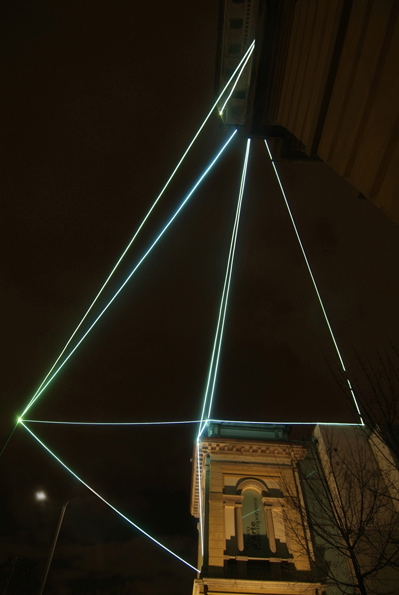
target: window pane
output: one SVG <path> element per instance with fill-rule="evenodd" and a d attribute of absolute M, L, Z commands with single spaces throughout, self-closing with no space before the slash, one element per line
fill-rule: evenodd
<path fill-rule="evenodd" d="M 228 45 L 228 51 L 231 55 L 232 54 L 240 53 L 241 49 L 241 44 L 236 43 L 232 43 Z"/>
<path fill-rule="evenodd" d="M 240 29 L 243 25 L 243 19 L 230 19 L 230 28 L 233 29 Z"/>
<path fill-rule="evenodd" d="M 249 489 L 243 491 L 242 514 L 242 519 L 244 539 L 244 553 L 249 557 L 269 557 L 270 553 L 266 531 L 266 527 L 264 511 L 261 494 L 254 490 Z"/>

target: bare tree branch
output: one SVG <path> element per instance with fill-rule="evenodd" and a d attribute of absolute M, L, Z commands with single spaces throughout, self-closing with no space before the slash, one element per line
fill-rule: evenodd
<path fill-rule="evenodd" d="M 327 585 L 334 585 L 343 594 L 377 595 L 398 593 L 399 575 L 399 516 L 395 500 L 391 495 L 386 481 L 385 472 L 379 465 L 370 442 L 371 430 L 367 428 L 347 427 L 316 427 L 315 438 L 310 444 L 307 458 L 298 465 L 300 480 L 304 496 L 305 505 L 286 487 L 288 503 L 299 511 L 314 541 L 315 563 L 323 575 Z M 293 525 L 287 512 L 286 520 L 297 539 L 303 539 L 303 531 Z"/>

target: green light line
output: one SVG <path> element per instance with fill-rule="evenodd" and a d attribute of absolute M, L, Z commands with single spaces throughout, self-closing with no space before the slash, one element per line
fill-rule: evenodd
<path fill-rule="evenodd" d="M 0 456 L 2 455 L 11 439 L 17 427 L 19 422 L 19 417 L 17 421 L 18 422 L 16 422 L 2 446 L 0 452 Z"/>
<path fill-rule="evenodd" d="M 32 400 L 33 401 L 60 360 L 78 331 L 101 295 L 137 237 L 150 216 L 155 207 L 161 198 L 186 157 L 220 101 L 226 92 L 244 61 L 245 65 L 254 48 L 255 42 L 253 41 L 246 52 L 206 116 L 204 120 L 172 172 L 170 176 L 131 239 L 114 266 L 103 284 L 86 312 L 68 340 L 59 355 L 33 395 Z M 235 87 L 243 71 L 243 67 L 238 76 L 233 88 Z"/>
<path fill-rule="evenodd" d="M 137 530 L 157 545 L 186 565 L 195 571 L 200 573 L 200 570 L 195 567 L 168 548 L 141 528 L 135 523 L 121 512 L 97 492 L 91 487 L 73 471 L 53 452 L 21 421 L 20 422 L 21 424 L 50 455 L 65 469 L 83 485 L 89 490 L 110 508 Z"/>
<path fill-rule="evenodd" d="M 20 419 L 19 422 L 43 424 L 64 425 L 96 426 L 145 426 L 168 425 L 197 424 L 198 424 L 200 420 L 164 421 L 140 422 L 96 422 L 74 421 L 45 420 L 25 419 Z"/>
<path fill-rule="evenodd" d="M 145 259 L 155 246 L 178 215 L 189 200 L 197 188 L 212 168 L 238 131 L 236 129 L 231 135 L 206 169 L 170 219 L 154 241 L 138 262 L 131 272 L 103 309 L 67 356 L 58 367 L 27 405 L 21 416 L 22 418 L 25 414 L 40 396 L 81 344 L 126 285 Z"/>

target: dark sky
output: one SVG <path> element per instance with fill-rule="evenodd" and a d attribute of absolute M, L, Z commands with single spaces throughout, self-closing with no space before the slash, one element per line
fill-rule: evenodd
<path fill-rule="evenodd" d="M 14 423 L 66 341 L 155 198 L 215 99 L 213 86 L 217 27 L 217 2 L 203 0 L 200 6 L 180 0 L 152 3 L 86 1 L 6 2 L 1 7 L 2 112 L 2 265 L 1 270 L 3 361 L 1 380 L 1 440 L 5 440 Z M 152 421 L 197 419 L 200 412 L 222 284 L 246 139 L 238 138 L 145 263 L 68 364 L 29 413 L 31 419 L 90 421 Z M 266 421 L 355 421 L 350 404 L 338 389 L 331 370 L 338 371 L 337 361 L 262 142 L 253 143 L 213 417 Z M 74 480 L 23 429 L 18 427 L 0 461 L 2 480 L 0 564 L 10 561 L 2 574 L 19 584 L 42 571 L 62 503 L 70 499 L 49 580 L 49 593 L 118 592 L 119 585 L 131 584 L 135 594 L 164 593 L 189 593 L 195 574 L 142 537 Z M 398 227 L 320 162 L 283 162 L 279 168 L 330 318 L 349 369 L 356 367 L 354 352 L 371 357 L 399 340 Z M 196 523 L 188 513 L 194 427 L 110 428 L 50 427 L 36 424 L 31 428 L 72 468 L 119 509 L 169 547 L 195 565 Z M 109 295 L 136 262 L 229 134 L 214 116 L 206 130 L 104 297 Z M 46 489 L 50 500 L 41 505 L 33 500 L 35 490 Z"/>

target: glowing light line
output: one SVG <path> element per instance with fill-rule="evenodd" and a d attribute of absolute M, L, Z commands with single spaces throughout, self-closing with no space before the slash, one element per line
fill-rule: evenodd
<path fill-rule="evenodd" d="M 206 406 L 208 399 L 209 392 L 216 365 L 215 363 L 217 356 L 219 343 L 221 340 L 221 331 L 226 295 L 227 282 L 230 269 L 231 257 L 234 234 L 235 234 L 237 222 L 237 216 L 238 206 L 237 207 L 232 233 L 232 236 L 229 251 L 224 282 L 218 316 L 217 324 L 213 346 L 205 393 L 199 433 L 198 438 L 200 437 L 206 425 L 207 421 L 202 425 L 204 419 Z M 239 198 L 238 200 L 238 204 L 239 206 Z"/>
<path fill-rule="evenodd" d="M 206 420 L 210 423 L 218 423 L 258 425 L 266 426 L 267 425 L 311 425 L 352 426 L 362 426 L 365 425 L 361 423 L 337 422 L 331 422 L 309 421 L 275 421 L 261 422 L 255 421 L 233 420 L 210 419 Z"/>
<path fill-rule="evenodd" d="M 201 466 L 199 454 L 200 437 L 207 425 L 209 419 L 204 420 L 204 416 L 207 403 L 209 400 L 208 413 L 208 418 L 211 410 L 215 388 L 225 321 L 235 252 L 242 202 L 249 156 L 250 144 L 250 139 L 248 139 L 246 149 L 238 197 L 235 217 L 229 251 L 225 277 L 219 311 L 216 331 L 213 346 L 204 399 L 203 406 L 197 439 L 197 466 L 199 486 L 200 526 L 200 538 L 202 555 L 203 555 L 204 539 L 202 500 L 202 483 Z"/>
<path fill-rule="evenodd" d="M 234 262 L 236 245 L 238 233 L 243 196 L 245 185 L 247 168 L 248 164 L 251 139 L 248 139 L 246 149 L 240 187 L 234 230 L 233 231 L 231 255 L 229 265 L 229 269 L 227 285 L 225 293 L 225 296 L 222 322 L 220 332 L 220 337 L 215 367 L 215 371 L 213 377 L 212 388 L 210 397 L 207 417 L 209 418 L 213 401 L 215 389 L 216 380 L 219 364 L 222 340 L 223 336 L 228 302 L 233 268 Z"/>
<path fill-rule="evenodd" d="M 45 420 L 26 419 L 20 419 L 21 422 L 30 423 L 46 424 L 61 425 L 70 425 L 93 426 L 140 426 L 163 425 L 195 424 L 198 424 L 200 420 L 176 421 L 164 421 L 142 422 L 96 422 L 74 421 Z"/>
<path fill-rule="evenodd" d="M 221 109 L 219 112 L 219 115 L 222 116 L 225 108 L 234 91 L 243 72 L 251 56 L 254 49 L 254 45 L 253 45 L 250 52 L 247 57 L 238 75 L 236 80 Z"/>
<path fill-rule="evenodd" d="M 361 422 L 362 426 L 364 423 L 354 390 L 347 375 L 347 371 L 336 340 L 323 302 L 314 276 L 301 239 L 286 195 L 278 172 L 266 139 L 264 139 L 265 145 L 271 161 L 283 198 L 295 233 L 313 285 L 327 326 L 337 354 L 346 379 L 347 384 Z"/>
<path fill-rule="evenodd" d="M 162 189 L 124 250 L 101 287 L 88 309 L 68 340 L 57 358 L 36 390 L 31 400 L 33 402 L 35 398 L 60 360 L 78 331 L 94 306 L 110 280 L 129 250 L 157 204 L 161 198 L 203 129 L 209 119 L 231 83 L 244 61 L 246 63 L 253 50 L 255 45 L 255 41 L 253 41 L 246 52 L 208 113 L 204 120 L 172 172 Z M 238 76 L 234 86 L 236 86 L 244 68 L 242 68 Z"/>
<path fill-rule="evenodd" d="M 200 423 L 200 427 L 199 432 L 197 438 L 198 439 L 200 439 L 207 425 L 210 420 L 208 419 L 202 419 Z M 202 422 L 202 426 L 201 428 L 201 424 Z"/>
<path fill-rule="evenodd" d="M 19 422 L 19 418 L 10 432 L 8 436 L 2 446 L 0 452 L 0 456 L 2 455 L 11 439 L 18 425 Z"/>
<path fill-rule="evenodd" d="M 204 421 L 206 407 L 208 403 L 208 419 L 210 414 L 213 400 L 218 369 L 223 335 L 226 316 L 228 300 L 232 274 L 238 230 L 244 189 L 250 148 L 250 139 L 248 139 L 246 149 L 241 179 L 235 218 L 232 233 L 224 283 L 218 317 L 217 325 L 206 386 L 198 438 L 201 436 L 205 426 Z"/>
<path fill-rule="evenodd" d="M 141 528 L 121 512 L 97 492 L 91 487 L 73 471 L 53 452 L 21 421 L 20 422 L 21 424 L 35 439 L 50 455 L 74 477 L 89 490 L 110 508 L 137 530 L 150 540 L 180 561 L 197 572 L 201 571 L 195 567 L 168 548 Z"/>
<path fill-rule="evenodd" d="M 211 390 L 209 401 L 208 414 L 209 419 L 215 387 L 225 320 L 235 252 L 239 223 L 249 155 L 250 143 L 250 139 L 248 139 L 246 149 L 235 217 L 232 233 L 224 283 L 216 330 L 207 382 L 199 431 L 197 438 L 197 467 L 199 488 L 200 541 L 201 545 L 202 557 L 204 552 L 204 538 L 203 515 L 202 490 L 202 473 L 200 455 L 200 438 L 208 423 L 208 418 L 204 422 L 204 415 L 208 398 L 209 391 Z M 212 389 L 209 388 L 212 382 Z"/>
<path fill-rule="evenodd" d="M 249 516 L 250 516 L 255 513 L 260 511 L 262 509 L 257 508 L 259 509 L 256 509 L 252 511 L 247 514 L 242 516 L 242 519 L 247 518 Z"/>
<path fill-rule="evenodd" d="M 117 426 L 124 425 L 130 426 L 131 425 L 163 425 L 186 424 L 198 424 L 201 420 L 178 421 L 162 422 L 164 421 L 148 422 L 83 422 L 67 421 L 37 420 L 18 418 L 18 423 L 32 423 L 47 424 L 70 425 L 97 425 L 102 426 L 113 425 Z M 214 419 L 210 418 L 202 421 L 205 421 L 204 428 L 209 423 L 247 424 L 256 425 L 318 425 L 349 426 L 361 426 L 364 424 L 353 422 L 334 422 L 312 421 L 259 421 L 237 420 Z"/>
<path fill-rule="evenodd" d="M 237 132 L 236 129 L 230 136 L 226 142 L 203 173 L 170 219 L 148 249 L 141 258 L 125 280 L 94 321 L 84 334 L 51 376 L 47 378 L 47 381 L 43 384 L 41 388 L 31 400 L 21 415 L 22 418 L 33 404 L 40 396 L 70 358 L 84 340 L 106 311 L 129 281 L 145 259 L 155 246 L 178 215 L 202 181 L 206 176 L 229 144 Z"/>

